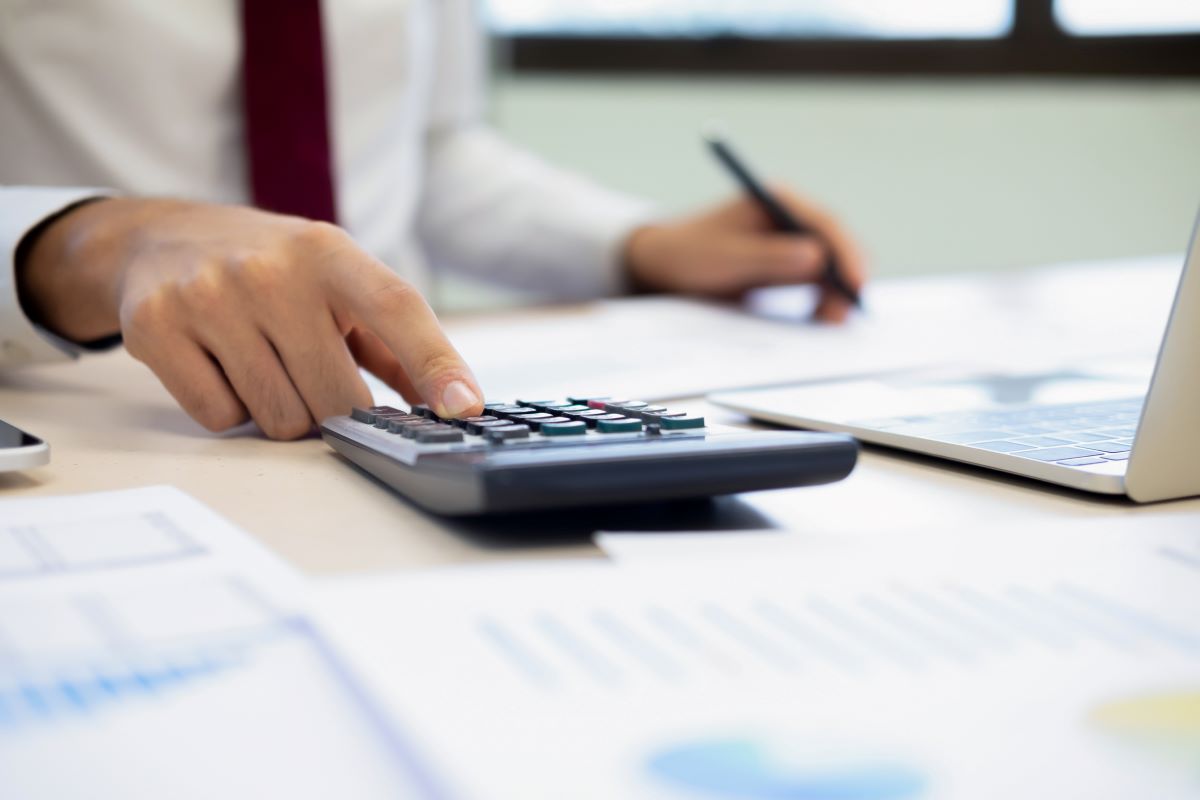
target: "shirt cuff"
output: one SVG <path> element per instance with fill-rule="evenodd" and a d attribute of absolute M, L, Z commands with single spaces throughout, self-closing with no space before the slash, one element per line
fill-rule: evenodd
<path fill-rule="evenodd" d="M 631 199 L 613 207 L 609 214 L 598 220 L 597 233 L 601 241 L 606 242 L 606 246 L 602 251 L 603 259 L 600 272 L 609 276 L 605 295 L 628 295 L 636 290 L 628 270 L 626 251 L 630 238 L 637 229 L 660 221 L 664 218 L 661 211 L 647 203 Z"/>
<path fill-rule="evenodd" d="M 84 201 L 110 196 L 112 191 L 93 188 L 36 187 L 0 187 L 0 368 L 36 363 L 58 362 L 75 358 L 88 348 L 68 341 L 45 330 L 28 319 L 22 308 L 17 294 L 16 265 L 17 251 L 24 237 L 45 221 Z"/>

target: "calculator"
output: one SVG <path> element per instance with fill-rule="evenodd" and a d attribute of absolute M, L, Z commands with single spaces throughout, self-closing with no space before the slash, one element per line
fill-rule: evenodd
<path fill-rule="evenodd" d="M 470 515 L 649 502 L 827 483 L 847 476 L 857 460 L 857 442 L 847 435 L 788 431 L 751 431 L 708 424 L 704 417 L 641 401 L 575 395 L 564 399 L 486 403 L 483 415 L 459 419 L 441 419 L 428 406 L 354 408 L 350 415 L 327 418 L 320 426 L 323 439 L 349 461 L 421 507 L 443 515 Z"/>

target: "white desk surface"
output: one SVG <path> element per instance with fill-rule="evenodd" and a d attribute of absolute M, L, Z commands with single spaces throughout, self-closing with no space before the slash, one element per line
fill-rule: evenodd
<path fill-rule="evenodd" d="M 64 364 L 0 373 L 0 417 L 52 443 L 51 464 L 22 473 L 0 474 L 0 498 L 76 493 L 166 483 L 189 492 L 235 522 L 305 573 L 320 575 L 520 558 L 601 557 L 589 538 L 593 529 L 644 530 L 738 529 L 780 527 L 812 531 L 894 534 L 930 526 L 961 526 L 965 535 L 979 525 L 998 523 L 1027 526 L 1099 516 L 1128 518 L 1133 526 L 1152 515 L 1184 528 L 1200 524 L 1200 498 L 1141 507 L 1121 499 L 1099 498 L 945 462 L 868 449 L 848 480 L 825 486 L 749 494 L 707 502 L 678 503 L 584 515 L 568 512 L 469 522 L 446 520 L 425 514 L 347 465 L 318 438 L 284 444 L 265 440 L 249 426 L 222 436 L 211 435 L 185 417 L 149 370 L 121 351 Z M 681 404 L 725 423 L 739 419 L 693 400 Z"/>

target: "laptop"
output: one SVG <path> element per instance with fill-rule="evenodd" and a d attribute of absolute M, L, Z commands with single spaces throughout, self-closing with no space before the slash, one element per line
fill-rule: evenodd
<path fill-rule="evenodd" d="M 922 453 L 1096 493 L 1127 496 L 1140 503 L 1200 495 L 1200 219 L 1194 229 L 1168 323 L 1147 384 L 1145 371 L 1139 380 L 1124 363 L 1099 361 L 1072 368 L 1028 373 L 945 369 L 798 386 L 714 393 L 710 401 L 763 421 L 823 431 L 851 433 L 865 442 Z"/>

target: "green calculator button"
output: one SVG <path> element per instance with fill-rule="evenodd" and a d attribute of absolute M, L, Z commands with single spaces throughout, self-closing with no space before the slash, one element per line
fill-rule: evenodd
<path fill-rule="evenodd" d="M 577 435 L 586 433 L 588 427 L 585 423 L 577 421 L 549 424 L 542 424 L 540 427 L 540 433 L 544 436 L 554 436 Z"/>
<path fill-rule="evenodd" d="M 659 423 L 663 430 L 677 430 L 703 428 L 705 424 L 704 418 L 700 416 L 685 415 L 685 416 L 666 417 L 666 416 L 659 418 Z"/>
<path fill-rule="evenodd" d="M 642 422 L 637 419 L 624 418 L 615 420 L 603 419 L 597 420 L 596 425 L 597 431 L 601 433 L 636 432 L 641 430 L 642 426 Z"/>

